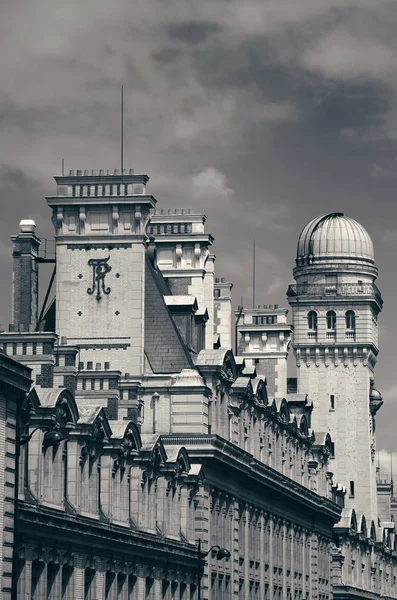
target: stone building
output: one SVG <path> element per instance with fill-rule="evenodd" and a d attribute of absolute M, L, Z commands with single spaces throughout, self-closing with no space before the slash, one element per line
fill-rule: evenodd
<path fill-rule="evenodd" d="M 273 395 L 283 397 L 287 392 L 287 362 L 292 334 L 292 328 L 287 319 L 288 310 L 281 308 L 277 305 L 263 305 L 253 309 L 245 309 L 241 307 L 235 312 L 236 318 L 237 348 L 238 355 L 244 357 L 247 366 L 254 367 L 257 373 L 266 378 L 268 391 Z"/>
<path fill-rule="evenodd" d="M 331 598 L 397 598 L 395 571 L 395 539 L 392 524 L 374 520 L 372 500 L 364 501 L 365 485 L 357 481 L 357 497 L 366 509 L 359 513 L 347 500 L 342 437 L 329 420 L 316 415 L 329 392 L 309 377 L 298 376 L 297 390 L 287 389 L 285 363 L 292 329 L 285 309 L 271 308 L 245 312 L 240 331 L 251 340 L 258 334 L 261 346 L 250 352 L 246 345 L 236 357 L 229 347 L 233 331 L 217 330 L 217 307 L 219 283 L 229 286 L 221 323 L 230 323 L 230 284 L 214 280 L 214 256 L 209 253 L 213 238 L 204 231 L 205 217 L 188 210 L 153 212 L 157 200 L 145 191 L 149 177 L 132 172 L 72 171 L 68 176 L 56 177 L 57 194 L 47 198 L 55 230 L 56 258 L 43 254 L 33 221 L 21 221 L 20 232 L 12 237 L 14 246 L 13 323 L 0 337 L 8 370 L 13 372 L 13 388 L 4 387 L 0 408 L 9 419 L 1 435 L 5 478 L 2 516 L 2 598 L 30 600 L 197 600 L 199 580 L 204 600 L 327 600 Z M 375 344 L 357 335 L 343 370 L 354 369 L 356 360 L 362 383 L 349 418 L 356 419 L 367 436 L 362 441 L 362 461 L 368 458 L 367 445 L 374 443 L 373 420 L 369 426 L 370 407 L 382 402 L 371 381 L 374 359 L 366 370 L 362 347 L 376 355 Z M 38 311 L 38 266 L 56 260 L 55 299 Z M 367 322 L 370 311 L 380 309 L 380 301 L 366 293 L 358 298 Z M 294 315 L 295 330 L 307 344 L 306 318 Z M 199 539 L 207 556 L 200 578 L 197 571 Z M 369 254 L 359 265 L 373 278 L 377 275 Z M 319 298 L 314 296 L 304 310 L 322 311 Z M 336 378 L 335 395 L 340 409 L 343 382 Z M 356 311 L 355 296 L 337 310 Z M 293 311 L 300 314 L 296 296 L 288 292 Z M 216 547 L 225 548 L 231 553 L 218 560 Z M 271 313 L 278 321 L 253 323 Z M 1 385 L 7 385 L 7 371 L 0 371 Z M 17 500 L 15 527 L 11 499 Z M 313 345 L 314 369 L 320 370 Z M 350 255 L 343 267 L 350 273 Z"/>

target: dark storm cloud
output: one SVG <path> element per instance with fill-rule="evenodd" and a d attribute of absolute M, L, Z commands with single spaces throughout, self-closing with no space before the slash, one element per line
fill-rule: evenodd
<path fill-rule="evenodd" d="M 168 27 L 168 31 L 171 38 L 175 38 L 180 41 L 193 45 L 207 40 L 209 36 L 220 29 L 216 23 L 195 21 L 186 21 L 180 23 L 172 24 Z"/>
<path fill-rule="evenodd" d="M 256 238 L 258 265 L 257 297 L 258 301 L 283 303 L 295 256 L 296 241 L 303 224 L 317 214 L 338 209 L 362 222 L 372 235 L 381 276 L 379 282 L 385 298 L 380 359 L 377 368 L 377 386 L 391 393 L 378 418 L 378 432 L 397 415 L 394 374 L 397 368 L 393 341 L 397 335 L 394 304 L 397 288 L 395 273 L 396 225 L 397 55 L 395 0 L 243 0 L 171 0 L 166 3 L 159 0 L 62 2 L 55 0 L 5 2 L 0 23 L 0 165 L 0 190 L 4 216 L 0 228 L 2 249 L 3 283 L 8 279 L 11 288 L 10 260 L 7 256 L 10 232 L 16 231 L 20 218 L 30 216 L 37 220 L 40 235 L 50 236 L 51 224 L 44 196 L 53 192 L 52 175 L 60 173 L 61 159 L 65 158 L 67 168 L 116 168 L 119 160 L 120 85 L 124 84 L 126 112 L 126 165 L 152 175 L 151 190 L 158 198 L 160 206 L 192 206 L 208 215 L 208 229 L 216 236 L 217 274 L 233 281 L 236 304 L 242 294 L 249 303 L 252 242 Z M 0 320 L 9 321 L 9 299 L 1 296 Z M 393 429 L 385 426 L 381 443 L 386 447 L 394 442 Z"/>

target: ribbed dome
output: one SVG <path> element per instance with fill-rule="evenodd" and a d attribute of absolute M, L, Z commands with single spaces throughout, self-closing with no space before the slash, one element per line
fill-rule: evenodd
<path fill-rule="evenodd" d="M 373 266 L 374 262 L 373 245 L 369 235 L 365 228 L 354 220 L 339 213 L 332 213 L 315 218 L 305 226 L 300 235 L 297 248 L 297 265 L 310 264 L 317 261 L 333 260 L 337 259 L 370 262 Z"/>

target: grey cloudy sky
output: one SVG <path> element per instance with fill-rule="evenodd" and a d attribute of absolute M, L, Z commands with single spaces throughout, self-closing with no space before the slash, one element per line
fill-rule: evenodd
<path fill-rule="evenodd" d="M 243 294 L 246 304 L 251 303 L 250 283 L 252 238 L 257 243 L 257 302 L 285 304 L 285 291 L 291 277 L 298 234 L 308 220 L 323 212 L 342 211 L 366 226 L 374 242 L 385 306 L 381 320 L 380 353 L 376 382 L 386 399 L 378 418 L 378 446 L 397 450 L 394 431 L 397 412 L 396 350 L 397 322 L 395 317 L 397 226 L 396 216 L 397 68 L 397 0 L 174 0 L 68 0 L 2 0 L 0 27 L 0 196 L 3 208 L 0 226 L 0 321 L 10 322 L 11 261 L 9 235 L 16 231 L 20 217 L 35 218 L 40 236 L 51 237 L 52 229 L 44 197 L 55 189 L 51 175 L 60 174 L 62 156 L 68 168 L 119 168 L 119 100 L 121 83 L 125 86 L 126 120 L 126 165 L 151 176 L 151 190 L 162 207 L 191 206 L 208 214 L 208 228 L 216 238 L 217 274 L 233 281 L 236 305 Z"/>

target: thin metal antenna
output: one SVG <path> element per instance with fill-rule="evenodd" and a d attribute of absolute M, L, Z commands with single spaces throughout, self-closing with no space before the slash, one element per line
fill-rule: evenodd
<path fill-rule="evenodd" d="M 255 309 L 256 303 L 256 257 L 255 238 L 253 241 L 253 284 L 252 282 L 253 293 L 252 297 L 253 301 L 253 309 Z"/>
<path fill-rule="evenodd" d="M 124 165 L 124 85 L 122 85 L 121 88 L 121 174 L 123 173 Z"/>
<path fill-rule="evenodd" d="M 64 176 L 64 172 L 65 160 L 66 159 L 62 158 L 62 176 Z"/>

